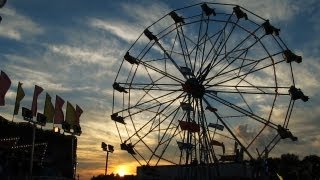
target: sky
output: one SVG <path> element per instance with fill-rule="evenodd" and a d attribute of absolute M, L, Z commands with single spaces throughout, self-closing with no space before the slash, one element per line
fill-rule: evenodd
<path fill-rule="evenodd" d="M 12 79 L 12 84 L 6 96 L 6 106 L 0 108 L 0 114 L 6 118 L 11 120 L 18 81 L 22 82 L 26 95 L 20 106 L 31 106 L 33 90 L 35 84 L 40 86 L 53 97 L 57 95 L 74 104 L 80 105 L 84 111 L 81 120 L 82 134 L 78 139 L 78 166 L 77 171 L 82 179 L 88 179 L 93 176 L 104 173 L 105 154 L 100 147 L 102 141 L 115 146 L 115 152 L 110 155 L 108 172 L 119 173 L 121 170 L 128 174 L 134 174 L 137 162 L 119 147 L 120 141 L 114 122 L 110 119 L 113 103 L 113 90 L 112 86 L 125 54 L 145 28 L 168 13 L 172 10 L 201 2 L 196 0 L 176 1 L 152 1 L 146 0 L 132 1 L 122 0 L 116 1 L 86 0 L 59 0 L 55 1 L 43 0 L 31 0 L 27 1 L 9 0 L 4 8 L 0 9 L 2 20 L 0 27 L 0 68 Z M 320 90 L 319 79 L 320 64 L 318 58 L 320 54 L 320 39 L 318 34 L 320 30 L 320 11 L 319 13 L 320 3 L 316 0 L 305 1 L 301 0 L 267 0 L 263 1 L 243 0 L 222 1 L 238 4 L 266 19 L 270 20 L 271 24 L 281 29 L 280 36 L 293 52 L 303 57 L 302 63 L 293 65 L 296 86 L 311 98 L 308 102 L 296 101 L 289 126 L 290 130 L 300 139 L 296 142 L 285 141 L 275 148 L 274 155 L 291 152 L 298 154 L 302 157 L 309 154 L 315 154 L 320 155 L 320 136 L 319 132 L 320 100 L 317 94 Z M 45 92 L 39 96 L 38 105 L 38 110 L 43 111 Z M 17 116 L 15 121 L 22 121 L 21 117 Z M 119 78 L 127 77 L 124 72 Z M 122 96 L 115 95 L 117 100 Z"/>

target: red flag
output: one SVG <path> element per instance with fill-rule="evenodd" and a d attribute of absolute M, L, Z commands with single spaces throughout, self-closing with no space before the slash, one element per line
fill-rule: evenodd
<path fill-rule="evenodd" d="M 80 121 L 80 117 L 83 112 L 83 111 L 77 104 L 76 106 L 76 124 L 79 125 Z"/>
<path fill-rule="evenodd" d="M 4 106 L 5 104 L 5 96 L 7 92 L 11 85 L 11 81 L 9 77 L 8 78 L 7 74 L 2 71 L 1 70 L 0 81 L 0 106 Z"/>
<path fill-rule="evenodd" d="M 37 101 L 38 97 L 41 93 L 43 90 L 43 88 L 39 86 L 35 85 L 34 93 L 33 98 L 31 110 L 34 117 L 36 116 L 37 112 Z"/>
<path fill-rule="evenodd" d="M 64 104 L 65 101 L 60 97 L 57 95 L 56 94 L 55 110 L 54 120 L 54 124 L 61 124 L 64 120 L 64 116 L 62 108 Z"/>
<path fill-rule="evenodd" d="M 193 122 L 179 121 L 179 123 L 181 130 L 187 130 L 191 132 L 198 132 L 200 131 L 200 127 L 197 123 Z"/>

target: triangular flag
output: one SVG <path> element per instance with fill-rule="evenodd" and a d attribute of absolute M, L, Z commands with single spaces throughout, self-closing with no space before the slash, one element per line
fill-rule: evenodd
<path fill-rule="evenodd" d="M 33 98 L 31 110 L 34 117 L 36 116 L 37 112 L 37 101 L 38 97 L 41 93 L 43 90 L 43 88 L 39 86 L 35 85 L 34 93 Z"/>
<path fill-rule="evenodd" d="M 24 91 L 22 87 L 22 83 L 20 82 L 19 81 L 18 85 L 16 97 L 16 99 L 14 111 L 14 115 L 17 115 L 19 111 L 20 105 L 21 100 L 23 99 L 25 95 Z"/>
<path fill-rule="evenodd" d="M 54 122 L 53 121 L 54 113 L 54 109 L 53 105 L 51 101 L 51 97 L 47 92 L 46 95 L 44 110 L 44 114 L 47 118 L 47 122 L 50 123 Z"/>
<path fill-rule="evenodd" d="M 76 125 L 76 111 L 74 107 L 73 107 L 71 103 L 67 102 L 66 112 L 66 116 L 65 121 L 73 128 L 74 125 Z"/>
<path fill-rule="evenodd" d="M 60 97 L 57 95 L 56 94 L 55 110 L 54 120 L 54 124 L 61 124 L 64 120 L 64 116 L 62 108 L 64 104 L 65 101 Z"/>
<path fill-rule="evenodd" d="M 181 130 L 188 130 L 190 132 L 198 132 L 200 131 L 200 127 L 197 123 L 193 122 L 179 121 L 179 123 Z"/>
<path fill-rule="evenodd" d="M 8 78 L 7 74 L 2 71 L 1 70 L 0 81 L 0 106 L 4 106 L 5 104 L 5 96 L 7 92 L 11 85 L 11 81 L 9 77 Z"/>
<path fill-rule="evenodd" d="M 83 112 L 83 111 L 77 104 L 76 106 L 76 124 L 79 125 L 80 125 L 80 117 Z"/>

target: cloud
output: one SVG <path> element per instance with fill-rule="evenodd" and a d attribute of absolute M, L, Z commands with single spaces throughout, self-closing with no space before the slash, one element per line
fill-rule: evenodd
<path fill-rule="evenodd" d="M 126 41 L 132 42 L 137 39 L 142 32 L 144 28 L 143 27 L 139 27 L 136 25 L 124 22 L 111 20 L 103 20 L 95 18 L 89 20 L 89 24 L 93 27 L 97 28 L 102 29 L 111 33 L 117 36 Z"/>
<path fill-rule="evenodd" d="M 0 28 L 0 36 L 1 36 L 16 40 L 21 40 L 25 39 L 30 38 L 37 35 L 42 34 L 45 32 L 44 28 L 42 27 L 38 24 L 33 21 L 28 17 L 18 13 L 15 9 L 11 8 L 5 8 L 0 11 L 5 15 L 1 16 L 3 17 Z"/>
<path fill-rule="evenodd" d="M 122 11 L 129 17 L 130 21 L 117 18 L 107 19 L 109 18 L 103 19 L 93 18 L 89 19 L 89 25 L 95 28 L 101 29 L 111 33 L 111 34 L 115 35 L 123 40 L 130 42 L 134 42 L 138 38 L 145 28 L 153 23 L 162 17 L 170 11 L 169 7 L 164 4 L 160 3 L 148 3 L 144 5 L 141 5 L 129 3 L 122 3 Z"/>

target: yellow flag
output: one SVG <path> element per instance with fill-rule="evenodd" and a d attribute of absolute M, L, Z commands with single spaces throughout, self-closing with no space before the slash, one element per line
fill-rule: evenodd
<path fill-rule="evenodd" d="M 70 125 L 72 129 L 75 124 L 76 126 L 76 113 L 75 109 L 72 105 L 71 103 L 67 102 L 66 113 L 65 121 L 69 124 L 70 124 Z"/>
<path fill-rule="evenodd" d="M 16 99 L 14 111 L 14 115 L 17 115 L 18 114 L 21 100 L 24 98 L 25 94 L 23 89 L 22 88 L 22 84 L 20 81 L 18 84 Z"/>
<path fill-rule="evenodd" d="M 44 110 L 44 114 L 47 118 L 47 122 L 50 123 L 54 122 L 53 121 L 54 113 L 54 107 L 51 101 L 51 97 L 47 92 L 46 95 Z"/>

